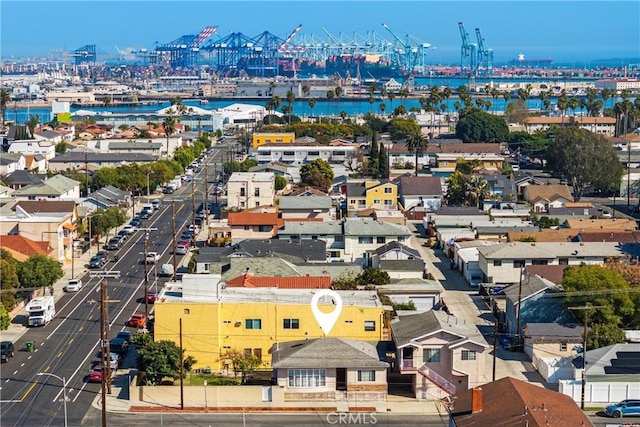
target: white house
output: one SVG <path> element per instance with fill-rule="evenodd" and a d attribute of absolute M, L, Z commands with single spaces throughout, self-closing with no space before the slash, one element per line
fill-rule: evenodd
<path fill-rule="evenodd" d="M 7 175 L 12 173 L 17 170 L 26 170 L 26 160 L 25 156 L 21 153 L 5 153 L 0 156 L 0 175 Z"/>
<path fill-rule="evenodd" d="M 55 157 L 56 154 L 55 149 L 55 145 L 52 141 L 46 140 L 37 140 L 33 139 L 31 140 L 21 140 L 13 141 L 9 147 L 8 152 L 11 153 L 20 153 L 26 155 L 31 155 L 40 154 L 44 156 L 47 161 Z"/>
<path fill-rule="evenodd" d="M 67 200 L 77 200 L 80 196 L 80 182 L 73 180 L 62 175 L 55 175 L 40 183 L 30 184 L 15 191 L 12 196 L 17 199 L 37 200 L 42 199 Z"/>
<path fill-rule="evenodd" d="M 368 252 L 374 250 L 382 245 L 395 241 L 402 243 L 408 240 L 412 233 L 405 226 L 381 221 L 376 221 L 369 218 L 346 218 L 344 224 L 344 248 L 345 261 L 360 263 L 367 266 L 370 253 Z"/>
<path fill-rule="evenodd" d="M 318 159 L 324 160 L 330 163 L 341 163 L 356 158 L 358 147 L 354 146 L 327 146 L 319 144 L 302 145 L 294 144 L 271 144 L 258 147 L 256 157 L 259 164 L 267 164 L 277 162 L 295 165 L 302 165 Z"/>
<path fill-rule="evenodd" d="M 269 206 L 274 204 L 275 190 L 275 175 L 271 173 L 234 172 L 229 179 L 227 184 L 228 206 L 240 209 L 246 209 L 261 206 Z"/>

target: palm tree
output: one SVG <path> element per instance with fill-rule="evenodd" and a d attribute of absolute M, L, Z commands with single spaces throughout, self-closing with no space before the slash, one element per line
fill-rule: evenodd
<path fill-rule="evenodd" d="M 385 103 L 381 103 L 379 106 L 379 108 L 381 112 L 382 115 L 384 115 L 384 112 L 386 108 L 386 104 Z"/>
<path fill-rule="evenodd" d="M 176 127 L 176 120 L 170 112 L 165 118 L 163 122 L 163 126 L 165 134 L 167 139 L 166 148 L 166 153 L 169 158 L 169 139 L 172 134 L 175 133 Z"/>
<path fill-rule="evenodd" d="M 572 110 L 572 113 L 575 119 L 575 110 L 579 107 L 580 103 L 580 102 L 577 97 L 573 96 L 569 99 L 568 107 Z"/>
<path fill-rule="evenodd" d="M 111 103 L 111 97 L 109 96 L 105 96 L 102 100 L 104 104 L 105 107 L 108 107 Z"/>
<path fill-rule="evenodd" d="M 581 111 L 581 116 L 584 116 L 584 111 L 586 108 L 588 104 L 586 99 L 582 98 L 580 98 L 579 101 L 579 107 Z"/>
<path fill-rule="evenodd" d="M 394 92 L 393 91 L 389 91 L 391 92 L 388 92 L 387 96 L 390 102 L 390 107 L 392 111 L 393 109 L 393 100 L 394 100 L 396 96 Z"/>
<path fill-rule="evenodd" d="M 289 124 L 291 124 L 291 116 L 293 109 L 292 104 L 295 100 L 295 95 L 293 91 L 291 90 L 289 90 L 286 95 L 286 99 L 289 105 L 288 111 L 289 113 Z"/>
<path fill-rule="evenodd" d="M 339 109 L 341 97 L 342 93 L 343 95 L 343 90 L 341 86 L 337 86 L 334 90 L 335 94 L 336 99 L 337 97 L 338 103 L 336 107 L 336 110 Z"/>
<path fill-rule="evenodd" d="M 495 88 L 491 88 L 490 90 L 490 94 L 491 96 L 494 100 L 493 105 L 496 106 L 497 104 L 497 100 L 500 96 L 500 92 Z"/>
<path fill-rule="evenodd" d="M 35 129 L 40 122 L 40 120 L 39 116 L 34 115 L 30 115 L 30 116 L 26 123 L 27 127 L 28 128 L 30 132 L 31 138 L 35 137 L 34 136 Z"/>
<path fill-rule="evenodd" d="M 560 109 L 562 114 L 562 118 L 561 122 L 564 123 L 564 116 L 566 111 L 569 107 L 569 102 L 568 98 L 564 89 L 562 89 L 561 95 L 558 99 L 557 101 L 557 105 L 558 109 Z"/>
<path fill-rule="evenodd" d="M 326 94 L 327 100 L 327 116 L 331 115 L 330 114 L 330 110 L 329 109 L 330 103 L 334 98 L 335 94 L 334 90 L 328 90 Z"/>
<path fill-rule="evenodd" d="M 317 102 L 315 98 L 312 98 L 308 100 L 308 103 L 310 107 L 311 111 L 311 116 L 313 116 L 313 110 Z"/>
<path fill-rule="evenodd" d="M 272 104 L 274 113 L 275 115 L 275 110 L 276 112 L 282 103 L 282 100 L 279 96 L 275 95 L 271 97 L 271 100 Z"/>
<path fill-rule="evenodd" d="M 269 113 L 269 124 L 272 124 L 272 114 L 274 106 L 273 107 L 273 102 L 272 100 L 268 100 L 265 104 L 265 107 L 266 109 Z"/>
<path fill-rule="evenodd" d="M 273 92 L 276 87 L 276 83 L 275 81 L 271 81 L 269 84 L 270 88 L 270 95 L 273 96 Z"/>
<path fill-rule="evenodd" d="M 607 99 L 611 98 L 615 93 L 616 92 L 612 89 L 606 88 L 601 90 L 601 97 L 603 100 L 604 107 L 602 108 L 606 109 L 606 103 Z"/>
<path fill-rule="evenodd" d="M 511 97 L 511 93 L 507 90 L 506 90 L 502 92 L 502 95 L 505 102 L 505 110 L 507 105 Z"/>
<path fill-rule="evenodd" d="M 473 175 L 465 179 L 465 198 L 467 202 L 470 206 L 479 207 L 479 203 L 490 195 L 489 186 L 488 181 L 484 177 L 477 175 Z"/>
<path fill-rule="evenodd" d="M 0 110 L 2 117 L 1 121 L 2 125 L 2 128 L 6 127 L 5 126 L 5 116 L 7 104 L 10 102 L 11 98 L 9 90 L 6 88 L 2 88 L 0 91 Z"/>
<path fill-rule="evenodd" d="M 371 113 L 372 108 L 372 104 L 373 104 L 375 100 L 373 96 L 371 95 L 370 94 L 368 99 L 369 105 L 369 113 Z"/>
<path fill-rule="evenodd" d="M 305 98 L 309 95 L 310 91 L 310 87 L 306 84 L 304 84 L 301 89 L 302 91 L 303 97 L 305 97 Z M 304 116 L 304 105 L 303 103 L 302 116 Z"/>
<path fill-rule="evenodd" d="M 415 176 L 418 176 L 418 162 L 419 156 L 423 154 L 426 149 L 428 145 L 428 140 L 422 134 L 420 128 L 411 133 L 405 142 L 408 150 L 415 152 Z"/>

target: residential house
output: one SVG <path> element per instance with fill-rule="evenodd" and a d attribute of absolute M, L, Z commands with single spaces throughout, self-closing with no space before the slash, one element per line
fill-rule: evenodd
<path fill-rule="evenodd" d="M 465 322 L 442 311 L 431 310 L 425 312 L 401 317 L 391 323 L 392 336 L 397 348 L 396 360 L 400 374 L 411 376 L 415 397 L 421 400 L 438 399 L 458 393 L 481 384 L 485 366 L 485 354 L 489 346 L 475 324 Z"/>
<path fill-rule="evenodd" d="M 52 130 L 42 130 L 35 133 L 33 138 L 38 141 L 46 141 L 50 142 L 54 144 L 54 146 L 58 144 L 64 140 L 62 134 Z"/>
<path fill-rule="evenodd" d="M 546 427 L 550 426 L 563 427 L 592 426 L 592 422 L 586 414 L 569 398 L 559 393 L 529 382 L 521 381 L 510 377 L 506 377 L 477 387 L 457 393 L 451 400 L 449 426 L 454 427 L 497 426 L 516 425 L 534 427 Z"/>
<path fill-rule="evenodd" d="M 34 171 L 35 173 L 40 172 L 44 172 L 47 168 L 47 164 L 46 160 L 43 155 L 37 154 L 33 155 L 25 155 L 25 169 L 30 171 Z"/>
<path fill-rule="evenodd" d="M 295 132 L 285 132 L 281 133 L 254 133 L 252 136 L 252 145 L 253 149 L 257 149 L 259 147 L 264 145 L 279 144 L 294 144 L 294 142 L 297 142 L 295 136 Z"/>
<path fill-rule="evenodd" d="M 497 220 L 502 219 L 518 218 L 524 221 L 530 221 L 531 217 L 531 210 L 529 206 L 525 204 L 511 202 L 487 200 L 484 200 L 482 204 L 482 210 L 487 213 L 492 218 Z"/>
<path fill-rule="evenodd" d="M 305 197 L 297 196 L 281 196 L 278 200 L 278 205 L 282 219 L 286 220 L 293 219 L 315 219 L 321 221 L 327 221 L 333 219 L 335 215 L 330 196 L 309 196 Z"/>
<path fill-rule="evenodd" d="M 143 153 L 152 156 L 159 157 L 166 144 L 158 139 L 155 142 L 145 141 L 115 140 L 105 140 L 100 142 L 99 147 L 106 146 L 107 150 L 103 151 L 110 153 Z"/>
<path fill-rule="evenodd" d="M 273 206 L 275 194 L 275 178 L 273 173 L 234 172 L 229 179 L 227 183 L 227 194 L 228 206 L 237 209 L 246 209 L 261 206 Z"/>
<path fill-rule="evenodd" d="M 244 274 L 248 271 L 255 276 L 262 276 L 271 277 L 279 276 L 286 277 L 310 275 L 311 276 L 329 276 L 332 280 L 349 275 L 356 275 L 362 272 L 362 267 L 356 264 L 337 262 L 308 262 L 301 257 L 283 254 L 268 254 L 264 256 L 250 257 L 227 257 L 224 264 L 221 265 L 222 277 L 223 282 Z"/>
<path fill-rule="evenodd" d="M 602 216 L 602 210 L 598 210 L 589 202 L 570 202 L 561 207 L 557 207 L 549 206 L 546 216 L 553 219 L 557 219 L 559 224 L 561 224 L 568 219 L 586 219 Z"/>
<path fill-rule="evenodd" d="M 252 354 L 260 359 L 264 367 L 270 367 L 272 346 L 277 342 L 313 339 L 325 337 L 377 342 L 386 338 L 383 332 L 384 309 L 375 291 L 337 291 L 343 302 L 342 309 L 332 329 L 327 334 L 322 330 L 309 307 L 316 290 L 312 289 L 246 288 L 223 287 L 219 275 L 184 275 L 180 282 L 168 282 L 159 294 L 154 307 L 156 340 L 168 340 L 178 343 L 180 339 L 179 330 L 173 326 L 182 318 L 182 333 L 184 337 L 199 337 L 195 340 L 187 338 L 183 342 L 184 352 L 197 360 L 195 367 L 211 367 L 215 369 L 224 369 L 226 354 L 235 351 Z M 320 310 L 326 310 L 336 303 L 329 297 L 323 298 L 318 303 Z"/>
<path fill-rule="evenodd" d="M 528 174 L 521 172 L 514 174 L 515 183 L 517 190 L 517 194 L 519 195 L 523 194 L 524 188 L 529 185 L 545 185 L 549 183 L 544 181 L 543 181 Z"/>
<path fill-rule="evenodd" d="M 465 241 L 453 242 L 451 246 L 453 249 L 453 261 L 456 268 L 471 287 L 477 287 L 484 277 L 479 265 L 479 256 L 478 247 L 494 245 L 498 244 L 498 242 L 483 240 L 471 240 L 469 241 Z"/>
<path fill-rule="evenodd" d="M 609 258 L 617 259 L 623 256 L 622 250 L 617 243 L 601 242 L 596 243 L 574 242 L 512 242 L 491 246 L 479 247 L 479 264 L 483 274 L 483 282 L 495 284 L 512 284 L 520 282 L 521 270 L 530 265 L 560 265 L 603 264 Z"/>
<path fill-rule="evenodd" d="M 92 211 L 99 209 L 107 209 L 113 207 L 126 207 L 130 206 L 132 199 L 131 193 L 127 191 L 123 191 L 111 185 L 107 185 L 89 194 L 89 196 L 81 202 L 81 205 Z"/>
<path fill-rule="evenodd" d="M 637 225 L 635 219 L 624 219 L 620 218 L 614 219 L 581 219 L 568 219 L 563 223 L 563 227 L 572 229 L 578 231 L 592 230 L 597 231 L 611 231 L 615 230 L 622 231 L 632 231 L 637 229 Z"/>
<path fill-rule="evenodd" d="M 236 242 L 247 239 L 267 239 L 275 236 L 279 227 L 283 225 L 284 221 L 278 216 L 278 213 L 261 213 L 239 212 L 229 212 L 227 222 L 231 230 L 232 241 Z"/>
<path fill-rule="evenodd" d="M 501 173 L 504 160 L 502 155 L 494 153 L 435 153 L 436 163 L 436 167 L 431 168 L 432 174 L 435 176 L 448 178 L 456 169 L 458 162 L 462 161 L 471 162 L 478 162 L 479 164 L 478 170 L 481 170 L 493 173 Z"/>
<path fill-rule="evenodd" d="M 531 204 L 535 213 L 544 213 L 548 212 L 550 207 L 562 207 L 567 203 L 573 202 L 574 200 L 568 186 L 564 184 L 554 184 L 552 185 L 527 185 L 523 190 L 523 199 Z"/>
<path fill-rule="evenodd" d="M 377 249 L 379 246 L 393 241 L 404 242 L 411 236 L 411 233 L 406 227 L 386 222 L 372 220 L 367 218 L 346 218 L 343 225 L 344 229 L 344 259 L 364 265 L 368 265 L 369 251 Z"/>
<path fill-rule="evenodd" d="M 431 177 L 421 176 L 417 177 L 411 176 L 402 176 L 397 180 L 398 188 L 398 200 L 404 211 L 409 211 L 417 207 L 423 207 L 429 211 L 437 211 L 441 208 L 443 196 L 443 187 L 441 178 L 437 177 Z"/>
<path fill-rule="evenodd" d="M 14 190 L 1 184 L 0 185 L 0 199 L 7 198 L 11 197 L 11 193 L 12 194 Z"/>
<path fill-rule="evenodd" d="M 380 268 L 381 262 L 386 261 L 415 260 L 422 260 L 419 251 L 416 250 L 408 246 L 402 244 L 397 241 L 391 241 L 384 244 L 375 249 L 369 251 L 369 266 L 378 269 Z"/>
<path fill-rule="evenodd" d="M 15 170 L 15 171 L 6 176 L 3 177 L 3 180 L 6 185 L 13 190 L 17 190 L 21 188 L 29 185 L 43 182 L 45 176 L 36 175 L 27 171 L 23 170 Z"/>
<path fill-rule="evenodd" d="M 63 175 L 55 175 L 42 182 L 28 185 L 15 191 L 12 196 L 16 199 L 36 200 L 41 199 L 66 200 L 77 200 L 80 196 L 80 183 Z"/>
<path fill-rule="evenodd" d="M 409 259 L 407 260 L 386 260 L 380 261 L 380 270 L 386 271 L 391 279 L 415 279 L 426 278 L 428 274 L 425 262 L 420 259 Z"/>
<path fill-rule="evenodd" d="M 71 169 L 79 169 L 91 166 L 100 168 L 103 167 L 116 167 L 126 164 L 137 163 L 142 165 L 151 163 L 157 161 L 157 157 L 142 153 L 101 153 L 78 151 L 71 151 L 57 156 L 48 162 L 48 168 L 55 172 L 63 171 Z"/>
<path fill-rule="evenodd" d="M 562 242 L 573 241 L 573 239 L 576 234 L 576 230 L 561 228 L 559 229 L 541 229 L 537 231 L 533 231 L 529 230 L 525 231 L 516 230 L 507 232 L 507 242 L 513 242 L 531 240 L 537 242 Z"/>
<path fill-rule="evenodd" d="M 248 172 L 268 173 L 272 173 L 276 176 L 281 176 L 285 178 L 289 183 L 294 184 L 301 181 L 300 174 L 300 168 L 286 164 L 282 164 L 278 162 L 274 162 L 272 163 L 259 165 L 249 168 Z"/>
<path fill-rule="evenodd" d="M 269 164 L 275 162 L 300 166 L 315 160 L 321 159 L 333 164 L 340 164 L 346 161 L 356 161 L 359 148 L 357 145 L 351 146 L 329 146 L 316 143 L 311 144 L 272 144 L 259 146 L 256 150 L 256 159 L 259 164 Z"/>
<path fill-rule="evenodd" d="M 307 186 L 303 187 L 294 187 L 291 192 L 286 195 L 290 196 L 301 197 L 310 196 L 327 196 L 328 194 L 326 190 L 322 190 L 315 187 Z"/>
<path fill-rule="evenodd" d="M 367 216 L 373 218 L 374 220 L 396 224 L 402 226 L 406 226 L 407 222 L 407 218 L 401 210 L 375 210 L 369 215 L 365 215 L 366 211 L 362 211 L 358 213 L 357 217 L 362 217 Z"/>
<path fill-rule="evenodd" d="M 550 281 L 535 275 L 522 278 L 522 283 L 513 284 L 506 287 L 503 291 L 506 297 L 505 319 L 506 329 L 511 335 L 519 335 L 523 333 L 525 326 L 531 323 L 556 323 L 560 324 L 575 323 L 575 317 L 565 308 L 563 299 L 558 297 L 559 293 L 563 291 L 561 287 Z"/>
<path fill-rule="evenodd" d="M 388 146 L 388 151 L 387 151 L 390 169 L 404 169 L 415 170 L 415 166 L 416 158 L 415 151 L 410 151 L 405 143 L 396 143 Z M 430 157 L 428 152 L 425 149 L 423 153 L 418 155 L 418 169 L 429 167 L 430 163 Z"/>
<path fill-rule="evenodd" d="M 49 161 L 56 157 L 55 146 L 53 142 L 46 140 L 40 140 L 30 139 L 28 140 L 17 140 L 12 142 L 8 150 L 9 153 L 19 153 L 25 155 L 32 155 L 39 154 L 45 157 L 45 161 Z"/>
<path fill-rule="evenodd" d="M 584 398 L 585 403 L 594 403 L 598 406 L 608 403 L 618 402 L 627 399 L 637 399 L 640 394 L 640 370 L 638 366 L 638 354 L 640 354 L 640 343 L 626 343 L 624 344 L 616 344 L 586 351 L 586 362 Z M 574 373 L 573 379 L 559 380 L 559 392 L 570 397 L 578 403 L 582 400 L 582 389 L 581 372 L 585 366 L 583 357 L 584 353 L 573 357 Z"/>
<path fill-rule="evenodd" d="M 293 341 L 286 341 L 273 344 L 270 350 L 272 357 L 271 367 L 279 387 L 284 388 L 284 401 L 346 401 L 350 402 L 365 401 L 385 401 L 387 396 L 387 370 L 389 363 L 380 359 L 375 343 L 339 338 L 318 338 Z M 333 355 L 341 357 L 329 357 Z"/>
<path fill-rule="evenodd" d="M 415 313 L 427 311 L 432 309 L 441 303 L 441 297 L 442 287 L 438 281 L 419 278 L 403 278 L 401 279 L 392 279 L 389 284 L 376 286 L 377 291 L 381 295 L 386 295 L 395 304 L 402 304 L 413 303 L 416 309 Z"/>
<path fill-rule="evenodd" d="M 26 169 L 26 160 L 25 156 L 21 153 L 3 153 L 0 157 L 0 176 L 8 175 L 18 170 L 22 171 Z"/>
<path fill-rule="evenodd" d="M 577 323 L 561 324 L 555 323 L 527 323 L 524 328 L 524 350 L 531 360 L 533 365 L 547 383 L 557 384 L 559 380 L 572 379 L 574 375 L 570 360 L 583 345 L 583 326 Z"/>
<path fill-rule="evenodd" d="M 288 277 L 276 276 L 254 276 L 249 270 L 245 274 L 229 280 L 225 281 L 225 287 L 256 288 L 267 288 L 290 289 L 329 289 L 331 286 L 331 277 L 327 276 L 292 276 Z"/>
<path fill-rule="evenodd" d="M 508 202 L 513 205 L 517 199 L 518 193 L 515 181 L 513 175 L 489 174 L 482 174 L 481 176 L 487 181 L 489 193 L 492 196 L 500 200 Z"/>
<path fill-rule="evenodd" d="M 19 262 L 23 262 L 31 256 L 35 254 L 39 254 L 47 256 L 50 256 L 56 253 L 49 245 L 49 241 L 36 241 L 20 235 L 0 235 L 0 245 L 3 249 L 8 251 L 13 257 L 13 258 Z"/>
<path fill-rule="evenodd" d="M 398 203 L 398 196 L 397 185 L 391 181 L 368 180 L 352 181 L 346 184 L 347 212 L 347 216 L 355 216 L 357 212 L 369 209 L 380 209 L 384 210 L 397 209 Z"/>
<path fill-rule="evenodd" d="M 528 117 L 523 120 L 523 123 L 527 132 L 532 134 L 540 130 L 546 129 L 553 125 L 564 127 L 572 126 L 576 125 L 593 133 L 608 136 L 614 136 L 616 129 L 616 119 L 612 117 L 546 117 L 538 116 L 536 117 Z"/>
<path fill-rule="evenodd" d="M 278 239 L 286 241 L 291 241 L 295 242 L 300 239 L 322 240 L 326 242 L 327 260 L 332 261 L 344 261 L 344 251 L 345 247 L 343 229 L 343 225 L 341 221 L 309 222 L 304 222 L 286 221 L 283 226 L 278 230 L 277 235 Z"/>

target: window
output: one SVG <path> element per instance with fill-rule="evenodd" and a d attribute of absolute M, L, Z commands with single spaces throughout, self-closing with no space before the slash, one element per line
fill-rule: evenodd
<path fill-rule="evenodd" d="M 423 361 L 426 362 L 440 362 L 440 349 L 429 349 L 429 348 L 423 350 Z"/>
<path fill-rule="evenodd" d="M 387 187 L 385 187 L 384 192 L 386 194 L 392 194 L 393 192 L 393 188 Z"/>
<path fill-rule="evenodd" d="M 258 226 L 258 231 L 261 232 L 270 232 L 273 230 L 273 226 L 269 225 L 262 225 Z"/>
<path fill-rule="evenodd" d="M 283 329 L 299 329 L 299 319 L 283 319 Z"/>
<path fill-rule="evenodd" d="M 381 244 L 385 244 L 386 242 L 386 237 L 382 236 L 383 237 L 376 237 L 376 243 Z"/>
<path fill-rule="evenodd" d="M 259 197 L 260 195 L 260 188 L 255 188 L 254 191 L 254 196 Z"/>
<path fill-rule="evenodd" d="M 362 237 L 362 236 L 358 238 L 358 243 L 361 244 L 372 244 L 373 242 L 373 237 L 369 236 L 366 236 Z"/>
<path fill-rule="evenodd" d="M 322 387 L 326 386 L 326 369 L 288 369 L 288 386 L 296 388 L 313 387 Z"/>
<path fill-rule="evenodd" d="M 546 265 L 548 264 L 548 260 L 532 260 L 532 265 Z"/>
<path fill-rule="evenodd" d="M 365 207 L 366 205 L 366 200 L 359 200 L 358 202 L 358 206 L 361 207 Z"/>
<path fill-rule="evenodd" d="M 230 324 L 232 323 L 231 320 L 224 320 L 223 323 L 226 324 Z"/>
<path fill-rule="evenodd" d="M 373 203 L 376 205 L 379 205 L 380 203 L 380 199 L 374 199 Z"/>
<path fill-rule="evenodd" d="M 260 202 L 258 201 L 256 201 L 255 204 L 256 207 L 260 206 Z"/>
<path fill-rule="evenodd" d="M 246 196 L 246 188 L 240 188 L 240 196 L 242 197 Z"/>
<path fill-rule="evenodd" d="M 476 360 L 476 351 L 474 350 L 462 350 L 461 355 L 461 359 L 464 361 L 471 361 Z"/>
<path fill-rule="evenodd" d="M 567 349 L 567 343 L 565 342 L 561 342 L 560 347 L 560 351 L 566 351 Z"/>
<path fill-rule="evenodd" d="M 190 309 L 186 308 L 184 310 L 184 314 L 186 315 L 190 314 Z"/>
<path fill-rule="evenodd" d="M 523 268 L 525 265 L 525 260 L 513 260 L 513 267 L 516 268 Z"/>
<path fill-rule="evenodd" d="M 493 262 L 493 266 L 500 266 L 502 265 L 502 261 L 500 260 L 494 260 Z"/>
<path fill-rule="evenodd" d="M 358 370 L 358 382 L 374 382 L 375 380 L 375 370 Z"/>
<path fill-rule="evenodd" d="M 295 152 L 293 151 L 284 151 L 283 155 L 284 154 L 286 156 L 294 156 L 295 154 Z"/>
<path fill-rule="evenodd" d="M 560 258 L 559 261 L 559 265 L 568 265 L 568 258 Z"/>
<path fill-rule="evenodd" d="M 261 328 L 261 319 L 246 319 L 245 322 L 245 329 L 249 329 L 260 330 Z"/>
<path fill-rule="evenodd" d="M 243 352 L 244 356 L 251 356 L 252 354 L 252 349 L 250 348 L 247 348 L 243 349 Z"/>
<path fill-rule="evenodd" d="M 262 349 L 260 348 L 256 348 L 254 349 L 253 350 L 253 354 L 258 360 L 262 361 Z"/>
<path fill-rule="evenodd" d="M 308 154 L 310 156 L 319 156 L 320 154 L 320 152 L 318 151 L 309 151 Z"/>
<path fill-rule="evenodd" d="M 251 226 L 247 225 L 245 225 L 244 228 L 245 231 L 247 231 L 251 230 Z"/>
<path fill-rule="evenodd" d="M 393 205 L 393 201 L 391 200 L 384 200 L 384 205 L 388 207 L 388 206 L 392 206 Z"/>
<path fill-rule="evenodd" d="M 364 330 L 367 331 L 375 331 L 376 329 L 376 322 L 374 321 L 365 321 L 364 324 Z"/>

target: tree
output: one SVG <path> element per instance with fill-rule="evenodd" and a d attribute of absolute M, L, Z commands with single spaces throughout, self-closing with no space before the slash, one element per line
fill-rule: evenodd
<path fill-rule="evenodd" d="M 7 330 L 10 325 L 11 321 L 8 311 L 5 309 L 4 305 L 0 304 L 0 330 Z"/>
<path fill-rule="evenodd" d="M 389 160 L 386 148 L 383 143 L 380 147 L 378 159 L 378 174 L 379 178 L 385 179 L 389 179 Z"/>
<path fill-rule="evenodd" d="M 369 173 L 373 178 L 377 178 L 379 173 L 379 150 L 378 146 L 377 137 L 374 132 L 374 136 L 372 140 L 371 145 L 369 160 Z M 375 163 L 374 161 L 375 158 Z"/>
<path fill-rule="evenodd" d="M 67 150 L 67 143 L 64 141 L 62 141 L 55 146 L 55 150 L 57 154 L 64 154 Z"/>
<path fill-rule="evenodd" d="M 40 254 L 33 254 L 25 261 L 18 265 L 17 272 L 21 287 L 32 288 L 42 287 L 43 288 L 51 286 L 65 274 L 58 263 L 50 257 Z"/>
<path fill-rule="evenodd" d="M 588 305 L 599 307 L 586 311 L 587 321 L 591 326 L 591 330 L 588 335 L 588 349 L 594 349 L 624 341 L 624 334 L 620 334 L 617 330 L 621 328 L 634 314 L 634 303 L 628 291 L 630 286 L 619 273 L 599 265 L 584 265 L 566 269 L 561 284 L 566 293 L 565 300 L 566 307 L 581 307 Z M 576 315 L 580 319 L 585 313 L 581 310 Z M 621 337 L 623 341 L 618 341 Z"/>
<path fill-rule="evenodd" d="M 420 132 L 420 127 L 413 119 L 405 118 L 393 118 L 387 125 L 387 130 L 390 135 L 390 139 L 393 141 L 398 141 L 409 138 L 415 135 Z"/>
<path fill-rule="evenodd" d="M 118 207 L 111 207 L 105 210 L 98 209 L 98 214 L 91 217 L 92 234 L 108 234 L 109 231 L 114 228 L 124 224 L 126 221 L 126 216 L 122 209 Z"/>
<path fill-rule="evenodd" d="M 466 142 L 499 142 L 506 141 L 509 133 L 508 125 L 503 118 L 493 115 L 475 108 L 461 110 L 460 117 L 456 126 L 456 136 Z"/>
<path fill-rule="evenodd" d="M 601 135 L 595 135 L 587 130 L 573 126 L 563 128 L 558 128 L 555 132 L 555 141 L 549 147 L 546 154 L 547 166 L 550 172 L 556 176 L 566 178 L 571 182 L 574 199 L 578 202 L 586 190 L 591 187 L 602 191 L 612 188 L 618 188 L 624 171 L 617 154 L 615 147 Z"/>
<path fill-rule="evenodd" d="M 291 124 L 291 117 L 293 110 L 292 104 L 295 100 L 295 93 L 291 90 L 289 90 L 286 94 L 286 99 L 288 103 L 288 108 L 289 124 Z"/>
<path fill-rule="evenodd" d="M 326 92 L 327 104 L 327 116 L 331 115 L 330 114 L 330 102 L 334 99 L 335 95 L 335 94 L 334 90 L 329 90 Z"/>
<path fill-rule="evenodd" d="M 180 363 L 182 358 L 183 364 L 183 370 L 187 373 L 197 361 L 192 356 L 184 357 L 184 349 L 181 357 L 180 349 L 174 341 L 162 340 L 155 342 L 150 334 L 145 333 L 143 334 L 136 334 L 133 338 L 133 342 L 136 346 L 137 352 L 137 366 L 140 371 L 145 372 L 145 379 L 148 385 L 161 385 L 164 378 L 170 378 L 175 380 L 180 378 Z"/>
<path fill-rule="evenodd" d="M 394 100 L 396 96 L 394 92 L 392 91 L 391 91 L 387 93 L 388 100 L 389 98 L 390 106 L 391 110 L 393 110 L 393 100 Z"/>
<path fill-rule="evenodd" d="M 312 98 L 308 100 L 308 102 L 311 112 L 311 116 L 313 116 L 313 110 L 316 105 L 317 101 L 315 98 Z"/>
<path fill-rule="evenodd" d="M 415 176 L 418 177 L 419 158 L 424 152 L 427 148 L 428 144 L 428 139 L 423 136 L 421 131 L 419 128 L 416 132 L 415 129 L 408 137 L 406 140 L 406 145 L 408 150 L 415 153 Z"/>
<path fill-rule="evenodd" d="M 278 191 L 282 190 L 287 187 L 288 182 L 286 178 L 282 176 L 276 174 L 275 179 L 275 190 Z"/>
<path fill-rule="evenodd" d="M 523 123 L 524 119 L 529 118 L 529 109 L 525 102 L 521 98 L 514 101 L 509 103 L 508 102 L 505 112 L 505 116 L 508 123 Z"/>
<path fill-rule="evenodd" d="M 245 383 L 249 374 L 257 369 L 261 364 L 261 360 L 256 356 L 252 354 L 246 354 L 238 350 L 230 350 L 225 353 L 222 356 L 225 365 L 231 365 L 235 378 L 240 372 L 241 376 L 241 384 Z"/>
<path fill-rule="evenodd" d="M 301 179 L 304 184 L 325 189 L 328 189 L 331 185 L 334 175 L 333 170 L 328 162 L 322 159 L 316 159 L 302 166 L 300 170 Z"/>
<path fill-rule="evenodd" d="M 386 110 L 386 105 L 385 103 L 381 103 L 379 106 L 379 110 L 380 108 L 381 115 L 384 115 L 384 111 Z"/>
<path fill-rule="evenodd" d="M 163 128 L 167 139 L 166 146 L 166 155 L 168 156 L 170 155 L 169 146 L 169 140 L 170 136 L 174 134 L 176 129 L 176 120 L 171 113 L 163 120 Z"/>
<path fill-rule="evenodd" d="M 15 306 L 16 302 L 15 295 L 15 290 L 19 285 L 19 279 L 17 273 L 17 269 L 18 263 L 8 251 L 0 247 L 0 285 L 2 305 L 5 307 L 7 311 L 11 311 Z"/>
<path fill-rule="evenodd" d="M 31 138 L 33 138 L 34 137 L 35 129 L 38 125 L 40 123 L 40 119 L 39 116 L 34 115 L 30 115 L 29 118 L 26 123 L 27 127 L 29 130 Z"/>
<path fill-rule="evenodd" d="M 390 283 L 390 276 L 386 271 L 382 270 L 376 268 L 368 267 L 358 276 L 357 280 L 358 284 L 362 286 L 373 285 L 385 285 Z"/>
<path fill-rule="evenodd" d="M 3 128 L 5 127 L 5 117 L 7 104 L 10 102 L 11 98 L 10 94 L 9 89 L 5 88 L 1 88 L 3 89 L 0 89 L 0 109 L 2 129 Z"/>

